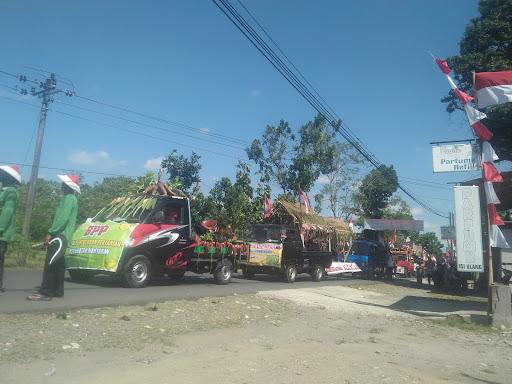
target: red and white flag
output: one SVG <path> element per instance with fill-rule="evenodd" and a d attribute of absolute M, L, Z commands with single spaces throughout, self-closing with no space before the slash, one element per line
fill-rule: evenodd
<path fill-rule="evenodd" d="M 506 248 L 510 248 L 510 246 L 507 242 L 500 228 L 496 225 L 491 225 L 491 246 L 493 247 Z"/>
<path fill-rule="evenodd" d="M 348 225 L 351 230 L 353 231 L 354 227 L 353 220 L 352 221 L 352 216 L 350 216 L 348 221 Z"/>
<path fill-rule="evenodd" d="M 482 184 L 484 184 L 484 189 L 486 197 L 486 200 L 487 204 L 499 204 L 501 203 L 496 193 L 495 192 L 492 182 L 486 181 Z"/>
<path fill-rule="evenodd" d="M 492 132 L 480 121 L 488 116 L 482 112 L 467 104 L 464 106 L 468 120 L 477 137 L 484 141 L 489 141 L 493 136 Z"/>
<path fill-rule="evenodd" d="M 485 72 L 475 73 L 475 84 L 477 103 L 478 107 L 481 108 L 505 103 L 512 102 L 512 70 L 507 71 L 493 72 Z"/>
<path fill-rule="evenodd" d="M 492 147 L 489 142 L 485 141 L 483 142 L 482 143 L 482 162 L 493 162 L 499 160 L 499 158 Z"/>
<path fill-rule="evenodd" d="M 263 218 L 266 219 L 271 215 L 273 207 L 270 199 L 268 196 L 265 196 L 264 205 L 264 214 Z"/>
<path fill-rule="evenodd" d="M 483 175 L 484 180 L 490 182 L 503 182 L 503 178 L 502 176 L 496 168 L 493 163 L 485 162 L 487 163 L 482 163 Z"/>
<path fill-rule="evenodd" d="M 305 206 L 305 212 L 308 213 L 309 213 L 311 209 L 311 205 L 308 197 L 306 193 L 299 187 L 299 196 L 300 200 Z"/>
<path fill-rule="evenodd" d="M 489 224 L 492 225 L 496 225 L 500 226 L 505 224 L 497 212 L 495 204 L 488 204 Z"/>

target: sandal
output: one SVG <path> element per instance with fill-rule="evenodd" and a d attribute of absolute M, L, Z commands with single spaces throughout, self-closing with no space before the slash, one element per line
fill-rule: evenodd
<path fill-rule="evenodd" d="M 51 301 L 52 299 L 51 297 L 43 295 L 38 293 L 35 293 L 30 295 L 25 299 L 32 301 Z"/>

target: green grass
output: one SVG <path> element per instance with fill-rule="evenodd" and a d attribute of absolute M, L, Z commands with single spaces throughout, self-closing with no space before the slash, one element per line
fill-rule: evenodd
<path fill-rule="evenodd" d="M 456 328 L 469 331 L 485 333 L 497 333 L 498 331 L 486 324 L 483 324 L 465 321 L 462 317 L 458 316 L 449 316 L 445 318 L 438 320 L 432 320 L 435 324 L 443 326 Z"/>
<path fill-rule="evenodd" d="M 13 242 L 8 243 L 8 245 L 4 267 L 9 268 L 43 269 L 45 258 L 45 250 L 32 248 L 33 243 L 22 239 L 21 236 L 17 236 Z"/>

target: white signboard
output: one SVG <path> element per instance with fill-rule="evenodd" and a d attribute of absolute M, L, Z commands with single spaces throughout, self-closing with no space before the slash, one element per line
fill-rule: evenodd
<path fill-rule="evenodd" d="M 457 172 L 478 170 L 480 167 L 480 152 L 478 145 L 466 143 L 467 144 L 439 145 L 432 146 L 433 165 L 433 172 Z"/>
<path fill-rule="evenodd" d="M 454 186 L 455 213 L 456 240 L 457 244 L 457 270 L 471 272 L 483 272 L 484 268 L 483 263 L 481 221 L 479 190 L 478 186 Z"/>

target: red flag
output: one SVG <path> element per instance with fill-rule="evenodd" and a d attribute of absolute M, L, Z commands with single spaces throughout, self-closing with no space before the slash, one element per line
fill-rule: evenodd
<path fill-rule="evenodd" d="M 485 181 L 496 182 L 503 182 L 503 178 L 499 172 L 496 168 L 493 163 L 491 163 L 485 162 L 487 163 L 482 163 L 483 175 L 483 177 Z"/>
<path fill-rule="evenodd" d="M 266 219 L 271 216 L 272 210 L 272 204 L 268 196 L 265 196 L 264 205 L 264 214 L 263 218 Z"/>
<path fill-rule="evenodd" d="M 451 70 L 446 60 L 436 58 L 435 60 L 441 71 L 446 75 L 448 75 L 451 71 Z"/>
<path fill-rule="evenodd" d="M 350 216 L 348 221 L 348 225 L 351 230 L 353 231 L 354 225 L 353 223 L 352 216 Z"/>
<path fill-rule="evenodd" d="M 455 88 L 454 91 L 456 95 L 460 101 L 463 105 L 468 103 L 474 99 L 473 97 L 469 95 L 457 88 Z"/>
<path fill-rule="evenodd" d="M 311 209 L 311 205 L 308 197 L 306 193 L 299 187 L 299 198 L 301 202 L 305 205 L 305 212 L 308 213 L 309 213 Z"/>
<path fill-rule="evenodd" d="M 488 141 L 492 139 L 493 135 L 493 134 L 484 124 L 480 122 L 476 122 L 475 124 L 471 125 L 476 136 L 480 139 L 484 141 Z"/>
<path fill-rule="evenodd" d="M 489 220 L 490 225 L 496 225 L 500 226 L 505 224 L 497 212 L 495 204 L 488 204 L 488 208 Z"/>
<path fill-rule="evenodd" d="M 484 108 L 489 106 L 512 102 L 512 70 L 507 71 L 493 72 L 481 72 L 475 74 L 475 86 L 478 106 Z"/>

